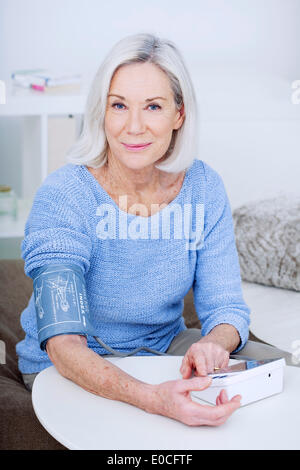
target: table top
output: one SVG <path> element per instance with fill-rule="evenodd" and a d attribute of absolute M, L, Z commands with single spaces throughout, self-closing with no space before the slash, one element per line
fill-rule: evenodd
<path fill-rule="evenodd" d="M 287 366 L 284 371 L 284 392 L 240 408 L 220 427 L 191 427 L 166 417 L 147 413 L 128 404 L 103 398 L 86 391 L 71 381 L 62 377 L 53 366 L 41 372 L 34 382 L 32 394 L 33 407 L 40 422 L 53 437 L 69 449 L 118 450 L 181 450 L 212 449 L 216 450 L 227 449 L 300 449 L 300 403 L 299 399 L 300 379 L 300 369 Z M 117 366 L 139 379 L 149 383 L 156 383 L 181 378 L 179 371 L 182 356 L 136 356 L 125 358 L 108 358 Z"/>

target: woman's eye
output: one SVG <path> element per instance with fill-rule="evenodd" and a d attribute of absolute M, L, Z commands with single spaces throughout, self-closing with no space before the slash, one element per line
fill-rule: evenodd
<path fill-rule="evenodd" d="M 123 108 L 121 108 L 119 107 L 124 106 L 123 104 L 119 103 L 115 103 L 111 106 L 114 108 L 119 110 Z"/>
<path fill-rule="evenodd" d="M 150 104 L 149 107 L 155 107 L 157 109 L 161 109 L 161 107 L 159 105 L 155 104 Z"/>

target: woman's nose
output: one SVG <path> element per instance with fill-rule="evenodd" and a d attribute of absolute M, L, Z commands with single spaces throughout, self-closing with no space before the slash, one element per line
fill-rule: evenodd
<path fill-rule="evenodd" d="M 144 132 L 145 130 L 145 124 L 142 115 L 142 111 L 140 110 L 130 110 L 128 113 L 127 117 L 126 128 L 127 132 L 131 134 L 139 134 Z"/>

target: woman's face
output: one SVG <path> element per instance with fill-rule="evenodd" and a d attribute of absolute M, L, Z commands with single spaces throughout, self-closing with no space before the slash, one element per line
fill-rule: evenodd
<path fill-rule="evenodd" d="M 133 170 L 140 170 L 155 163 L 162 158 L 168 149 L 171 141 L 173 130 L 180 128 L 185 116 L 176 109 L 173 93 L 167 75 L 156 66 L 150 63 L 124 65 L 116 71 L 112 79 L 108 96 L 105 120 L 105 130 L 110 152 L 120 163 Z M 141 144 L 148 145 L 140 148 L 130 146 L 140 146 Z"/>

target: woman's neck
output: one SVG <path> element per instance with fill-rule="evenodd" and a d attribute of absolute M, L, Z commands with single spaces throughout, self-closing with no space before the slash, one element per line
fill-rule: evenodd
<path fill-rule="evenodd" d="M 102 168 L 102 174 L 106 181 L 109 185 L 113 193 L 119 193 L 131 195 L 136 195 L 140 196 L 153 194 L 170 189 L 178 182 L 183 173 L 167 173 L 155 168 L 154 164 L 139 170 L 133 170 L 123 165 L 116 159 L 112 157 L 109 157 L 106 164 Z"/>

